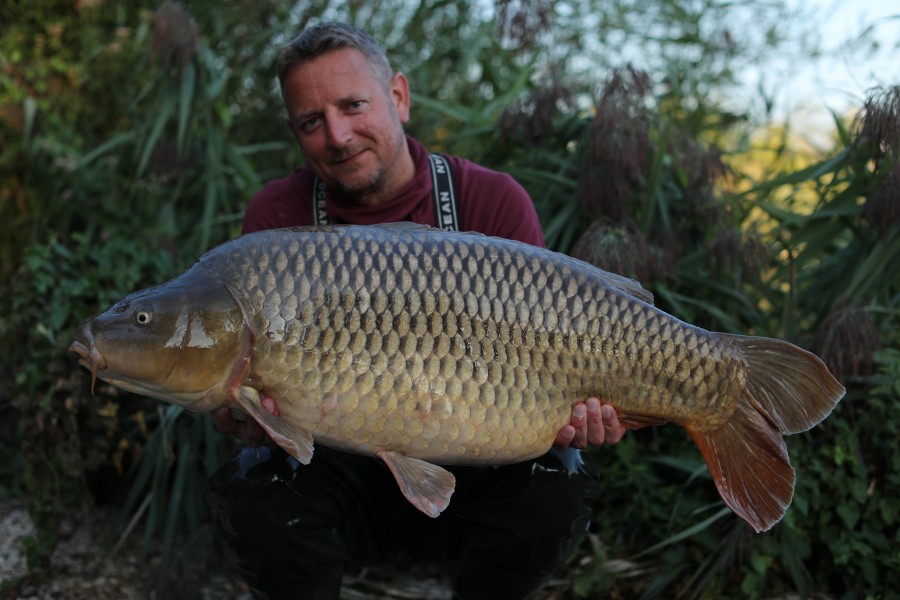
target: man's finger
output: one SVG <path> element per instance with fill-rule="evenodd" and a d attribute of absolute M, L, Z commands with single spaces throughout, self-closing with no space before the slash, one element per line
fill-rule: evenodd
<path fill-rule="evenodd" d="M 587 419 L 587 440 L 590 445 L 599 446 L 604 444 L 607 440 L 607 432 L 603 418 L 600 401 L 596 398 L 592 397 L 587 399 L 585 404 L 587 412 L 586 421 Z"/>
<path fill-rule="evenodd" d="M 587 447 L 588 437 L 587 409 L 584 403 L 578 403 L 573 407 L 571 424 L 575 430 L 575 434 L 571 445 L 582 449 Z"/>
<path fill-rule="evenodd" d="M 275 400 L 268 396 L 262 397 L 261 403 L 262 407 L 270 414 L 276 416 L 280 416 L 280 411 Z"/>
<path fill-rule="evenodd" d="M 560 430 L 554 443 L 554 446 L 559 450 L 566 450 L 571 444 L 575 436 L 575 428 L 570 425 L 566 425 Z"/>
<path fill-rule="evenodd" d="M 625 433 L 625 429 L 619 421 L 615 409 L 609 405 L 604 405 L 601 407 L 603 428 L 605 432 L 606 443 L 614 444 L 621 440 Z"/>

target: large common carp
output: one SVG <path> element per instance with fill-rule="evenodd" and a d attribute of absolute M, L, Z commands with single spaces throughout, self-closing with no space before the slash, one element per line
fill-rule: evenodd
<path fill-rule="evenodd" d="M 709 332 L 681 321 L 653 307 L 652 298 L 638 283 L 561 254 L 516 242 L 474 234 L 445 232 L 411 224 L 282 229 L 245 235 L 211 250 L 186 272 L 164 284 L 130 295 L 81 327 L 71 348 L 94 376 L 134 392 L 205 412 L 225 405 L 254 417 L 277 443 L 304 464 L 312 459 L 314 442 L 382 458 L 390 468 L 407 499 L 424 512 L 435 517 L 448 505 L 455 483 L 452 475 L 436 464 L 489 465 L 522 461 L 545 453 L 570 417 L 572 404 L 594 394 L 613 405 L 627 427 L 672 422 L 684 427 L 699 446 L 724 501 L 759 532 L 778 523 L 791 501 L 795 476 L 782 436 L 810 429 L 830 413 L 845 391 L 817 357 L 784 341 Z M 275 398 L 280 414 L 272 414 L 260 405 L 265 397 Z"/>

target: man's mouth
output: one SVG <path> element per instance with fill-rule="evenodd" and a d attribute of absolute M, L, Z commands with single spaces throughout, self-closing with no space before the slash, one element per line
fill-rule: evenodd
<path fill-rule="evenodd" d="M 350 162 L 361 155 L 365 152 L 365 147 L 360 149 L 355 149 L 351 151 L 343 151 L 336 155 L 331 159 L 332 164 L 342 164 Z"/>

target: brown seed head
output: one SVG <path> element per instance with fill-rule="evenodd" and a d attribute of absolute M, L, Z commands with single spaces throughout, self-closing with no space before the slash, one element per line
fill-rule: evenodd
<path fill-rule="evenodd" d="M 549 30 L 553 24 L 553 5 L 546 0 L 496 0 L 497 22 L 501 39 L 509 43 L 515 50 L 528 48 L 532 46 L 540 35 Z"/>
<path fill-rule="evenodd" d="M 900 160 L 894 164 L 892 169 L 883 176 L 874 190 L 868 194 L 862 213 L 863 220 L 868 223 L 869 227 L 885 237 L 892 227 L 896 229 L 900 221 Z"/>
<path fill-rule="evenodd" d="M 866 200 L 861 216 L 871 230 L 884 235 L 900 221 L 900 86 L 874 90 L 865 103 L 854 124 L 854 140 L 851 150 L 857 164 L 877 177 L 874 187 L 866 195 Z"/>
<path fill-rule="evenodd" d="M 717 277 L 727 272 L 734 273 L 742 280 L 752 280 L 757 279 L 769 260 L 769 251 L 759 235 L 754 232 L 743 232 L 733 228 L 725 228 L 708 243 L 708 254 L 711 273 Z"/>
<path fill-rule="evenodd" d="M 848 300 L 832 308 L 821 329 L 818 344 L 822 359 L 837 378 L 842 379 L 851 376 L 871 376 L 874 360 L 874 354 L 880 347 L 881 343 L 878 327 L 873 317 L 865 307 Z"/>
<path fill-rule="evenodd" d="M 180 76 L 186 66 L 191 60 L 196 52 L 198 40 L 198 34 L 196 24 L 182 4 L 177 2 L 167 1 L 158 7 L 154 14 L 150 46 L 151 55 L 160 66 L 174 77 Z"/>
<path fill-rule="evenodd" d="M 632 198 L 647 178 L 651 131 L 651 117 L 646 105 L 646 99 L 650 91 L 651 84 L 648 74 L 630 68 L 614 72 L 605 85 L 596 103 L 596 113 L 593 121 L 586 162 L 579 182 L 578 197 L 584 210 L 590 215 L 601 215 L 613 222 L 620 222 L 629 215 Z"/>
<path fill-rule="evenodd" d="M 674 160 L 673 171 L 677 181 L 683 191 L 685 212 L 687 220 L 712 225 L 720 223 L 725 216 L 725 205 L 716 199 L 714 183 L 728 173 L 728 168 L 722 160 L 720 151 L 714 147 L 707 147 L 694 138 L 671 129 L 668 136 L 669 141 L 667 153 Z"/>
<path fill-rule="evenodd" d="M 577 241 L 571 251 L 571 255 L 608 271 L 636 279 L 643 282 L 658 281 L 665 278 L 673 269 L 671 255 L 658 246 L 653 245 L 639 229 L 631 222 L 612 225 L 601 222 L 593 222 Z"/>
<path fill-rule="evenodd" d="M 857 132 L 857 150 L 861 149 L 877 162 L 881 157 L 892 156 L 895 162 L 900 154 L 900 85 L 874 90 L 866 101 L 854 125 Z"/>
<path fill-rule="evenodd" d="M 560 82 L 556 77 L 552 76 L 546 84 L 516 101 L 506 108 L 499 121 L 498 126 L 501 136 L 515 143 L 530 147 L 535 147 L 544 144 L 553 131 L 554 120 L 564 111 L 570 110 L 574 106 L 573 91 Z"/>

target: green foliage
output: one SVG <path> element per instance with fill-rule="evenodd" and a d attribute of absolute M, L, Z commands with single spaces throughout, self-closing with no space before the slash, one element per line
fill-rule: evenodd
<path fill-rule="evenodd" d="M 846 147 L 805 170 L 777 176 L 747 192 L 741 201 L 764 208 L 776 224 L 763 238 L 771 250 L 770 266 L 751 287 L 733 288 L 729 296 L 745 295 L 746 316 L 732 312 L 727 317 L 761 335 L 787 337 L 814 349 L 843 380 L 849 392 L 831 416 L 814 430 L 789 439 L 789 448 L 798 476 L 793 503 L 783 522 L 767 534 L 755 535 L 732 515 L 708 514 L 718 503 L 710 495 L 710 482 L 698 488 L 689 462 L 699 466 L 699 455 L 674 432 L 633 433 L 612 451 L 593 451 L 596 461 L 603 455 L 604 493 L 598 509 L 597 530 L 613 557 L 621 557 L 630 567 L 614 580 L 602 564 L 590 565 L 576 581 L 576 591 L 584 597 L 626 589 L 640 597 L 760 597 L 797 593 L 804 597 L 818 592 L 841 598 L 886 597 L 898 586 L 898 480 L 897 421 L 892 411 L 898 400 L 898 329 L 900 278 L 897 273 L 898 221 L 887 216 L 896 208 L 895 182 L 900 172 L 896 150 L 900 87 L 873 93 L 854 129 L 844 139 Z M 820 202 L 813 213 L 796 212 L 773 199 L 783 186 L 812 188 Z M 678 262 L 680 276 L 716 278 L 699 263 Z M 700 292 L 698 302 L 715 301 L 715 290 Z M 629 580 L 628 572 L 642 573 L 640 579 Z M 667 466 L 667 473 L 655 471 L 654 464 Z M 720 318 L 715 311 L 705 310 L 709 317 Z M 763 305 L 779 308 L 762 313 Z"/>
<path fill-rule="evenodd" d="M 183 414 L 182 407 L 157 405 L 155 411 L 146 411 L 149 420 L 144 424 L 151 432 L 142 451 L 142 459 L 135 464 L 131 488 L 123 505 L 122 517 L 128 517 L 128 524 L 123 527 L 119 544 L 124 543 L 137 523 L 143 519 L 143 534 L 142 547 L 146 550 L 157 535 L 162 534 L 161 546 L 165 569 L 173 567 L 174 562 L 184 558 L 175 542 L 183 543 L 185 534 L 208 546 L 212 540 L 210 523 L 204 499 L 205 486 L 197 483 L 206 481 L 222 463 L 227 439 L 216 430 L 208 416 L 195 413 Z M 133 428 L 125 438 L 138 444 L 145 433 L 142 428 Z"/>
<path fill-rule="evenodd" d="M 171 448 L 157 441 L 154 405 L 99 382 L 93 386 L 88 373 L 78 368 L 67 348 L 77 324 L 132 291 L 171 277 L 209 247 L 236 233 L 243 205 L 269 171 L 251 162 L 260 155 L 281 157 L 288 145 L 275 134 L 274 96 L 246 102 L 248 77 L 261 81 L 267 66 L 255 62 L 271 39 L 241 25 L 250 6 L 261 15 L 266 8 L 255 3 L 230 4 L 231 23 L 216 21 L 238 52 L 247 53 L 226 72 L 181 6 L 171 3 L 152 13 L 131 2 L 79 3 L 46 2 L 7 6 L 20 26 L 1 30 L 0 53 L 4 73 L 14 75 L 0 81 L 0 125 L 3 211 L 2 278 L 4 285 L 0 329 L 5 348 L 3 373 L 15 373 L 14 381 L 2 381 L 2 396 L 17 412 L 24 475 L 9 478 L 25 487 L 39 532 L 35 552 L 43 561 L 55 545 L 58 520 L 72 504 L 118 500 L 132 462 L 148 455 L 158 470 L 149 487 L 156 499 L 149 521 L 159 528 L 168 548 L 181 521 L 152 519 L 161 511 L 186 517 L 193 526 L 204 512 L 202 477 L 191 477 L 173 461 L 160 461 L 141 449 Z M 206 471 L 222 461 L 223 437 L 208 445 L 209 427 L 197 427 L 198 418 L 184 418 L 173 424 L 171 436 L 180 453 L 201 452 Z M 56 71 L 67 75 L 65 86 L 48 90 L 36 84 Z M 247 144 L 234 143 L 229 135 L 241 131 Z M 262 25 L 288 10 L 266 12 Z M 49 48 L 43 40 L 56 35 L 64 40 Z M 253 66 L 237 71 L 240 62 Z"/>
<path fill-rule="evenodd" d="M 893 408 L 900 399 L 897 381 L 900 307 L 900 232 L 896 183 L 900 177 L 900 128 L 900 86 L 873 91 L 853 127 L 842 137 L 846 147 L 803 172 L 802 177 L 811 182 L 820 200 L 816 211 L 808 216 L 771 208 L 769 197 L 776 186 L 794 184 L 797 174 L 776 178 L 753 192 L 779 223 L 776 241 L 786 259 L 774 275 L 773 304 L 786 307 L 777 330 L 807 340 L 848 386 L 848 394 L 831 417 L 792 450 L 797 464 L 805 465 L 798 478 L 795 519 L 798 531 L 809 532 L 802 541 L 814 559 L 807 563 L 814 585 L 824 590 L 842 590 L 842 597 L 860 597 L 874 590 L 891 590 L 900 587 L 897 544 L 899 480 L 896 475 L 900 459 L 896 445 L 898 427 Z M 802 330 L 818 332 L 815 336 L 801 334 Z"/>
<path fill-rule="evenodd" d="M 138 398 L 96 381 L 66 351 L 74 326 L 132 290 L 170 278 L 209 247 L 237 233 L 243 206 L 264 180 L 287 173 L 299 159 L 283 125 L 272 65 L 277 44 L 316 18 L 352 20 L 385 41 L 395 66 L 409 76 L 415 98 L 410 132 L 434 149 L 459 154 L 514 175 L 535 199 L 548 244 L 641 280 L 665 310 L 711 329 L 784 337 L 819 352 L 850 390 L 847 397 L 823 425 L 788 440 L 798 477 L 794 502 L 784 521 L 767 534 L 756 535 L 722 505 L 699 454 L 685 434 L 673 426 L 632 432 L 617 447 L 589 452 L 603 476 L 593 531 L 570 566 L 570 597 L 756 598 L 789 596 L 885 597 L 899 587 L 900 468 L 895 407 L 900 395 L 900 239 L 897 232 L 897 190 L 896 90 L 874 95 L 854 128 L 839 126 L 840 146 L 810 168 L 768 175 L 746 193 L 729 194 L 726 145 L 746 138 L 754 115 L 724 103 L 742 66 L 778 49 L 784 6 L 668 0 L 651 3 L 594 0 L 478 3 L 465 1 L 309 2 L 303 10 L 275 0 L 180 4 L 107 0 L 75 3 L 44 0 L 5 4 L 0 32 L 0 282 L 0 333 L 5 353 L 0 400 L 14 408 L 19 436 L 15 446 L 0 445 L 0 495 L 26 492 L 40 532 L 32 547 L 33 565 L 40 566 L 54 546 L 58 520 L 72 503 L 113 502 L 125 507 L 120 542 L 160 540 L 174 565 L 179 552 L 208 544 L 209 522 L 202 499 L 206 478 L 222 461 L 227 441 L 207 418 Z M 813 213 L 784 198 L 784 190 L 807 190 L 818 201 Z M 629 39 L 645 50 L 632 66 L 622 50 Z M 752 10 L 754 27 L 734 28 Z"/>
<path fill-rule="evenodd" d="M 120 10 L 104 11 L 53 0 L 36 1 L 4 3 L 0 22 L 17 25 L 0 28 L 0 170 L 5 184 L 0 189 L 0 202 L 4 217 L 0 223 L 0 236 L 6 241 L 0 248 L 0 267 L 5 274 L 15 268 L 27 244 L 44 240 L 52 232 L 64 232 L 81 226 L 79 210 L 94 206 L 96 199 L 116 188 L 111 177 L 70 177 L 80 155 L 110 131 L 128 97 L 120 92 L 119 83 L 139 54 L 141 36 L 147 33 L 138 17 L 141 3 L 121 3 Z M 83 98 L 103 97 L 102 104 L 88 108 Z"/>
<path fill-rule="evenodd" d="M 97 387 L 97 395 L 90 395 L 90 376 L 82 370 L 74 371 L 66 350 L 70 342 L 69 333 L 85 316 L 103 303 L 111 303 L 140 282 L 169 276 L 174 272 L 173 257 L 151 238 L 152 230 L 131 237 L 105 239 L 99 235 L 75 233 L 64 242 L 54 237 L 44 245 L 29 245 L 19 270 L 14 274 L 9 316 L 3 320 L 3 338 L 23 340 L 16 348 L 14 407 L 18 410 L 22 452 L 26 465 L 23 482 L 31 503 L 31 514 L 42 535 L 35 551 L 42 561 L 53 547 L 59 519 L 72 505 L 81 506 L 90 500 L 89 490 L 91 475 L 107 465 L 118 441 L 116 432 L 120 429 L 119 408 L 125 410 L 139 401 L 122 399 L 114 389 L 104 384 Z"/>

